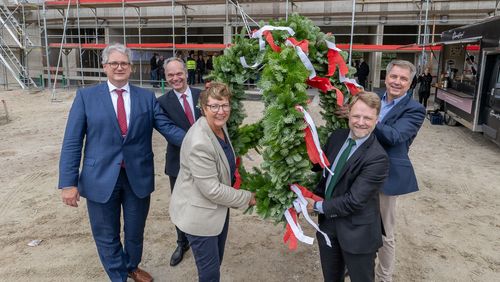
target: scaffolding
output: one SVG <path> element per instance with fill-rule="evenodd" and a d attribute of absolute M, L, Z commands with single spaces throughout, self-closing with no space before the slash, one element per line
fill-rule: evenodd
<path fill-rule="evenodd" d="M 23 89 L 37 86 L 32 78 L 38 78 L 38 86 L 59 87 L 80 86 L 105 80 L 100 63 L 100 52 L 108 44 L 115 42 L 124 43 L 134 51 L 133 60 L 136 66 L 132 81 L 142 86 L 149 81 L 148 69 L 150 55 L 154 52 L 160 52 L 166 56 L 195 51 L 205 54 L 219 53 L 230 45 L 233 34 L 238 34 L 242 28 L 248 32 L 259 25 L 255 20 L 265 20 L 285 16 L 296 11 L 328 26 L 336 19 L 352 30 L 340 34 L 351 37 L 350 44 L 338 44 L 341 48 L 359 52 L 383 52 L 416 54 L 439 50 L 425 50 L 414 44 L 382 44 L 383 40 L 358 43 L 352 38 L 373 38 L 413 36 L 418 44 L 422 33 L 419 28 L 418 34 L 397 34 L 387 35 L 382 27 L 380 35 L 378 27 L 386 25 L 392 20 L 404 23 L 409 20 L 413 25 L 424 25 L 423 38 L 434 37 L 437 24 L 450 24 L 454 20 L 464 24 L 464 18 L 482 18 L 493 11 L 496 15 L 498 1 L 483 1 L 487 4 L 467 9 L 465 0 L 457 1 L 438 0 L 428 1 L 425 6 L 421 1 L 409 0 L 380 1 L 376 0 L 330 1 L 315 1 L 217 0 L 213 1 L 191 0 L 60 0 L 50 1 L 36 0 L 36 2 L 17 1 L 10 5 L 4 4 L 1 10 L 1 18 L 10 20 L 1 23 L 0 60 L 4 69 L 4 76 L 9 73 Z M 246 14 L 244 9 L 261 6 L 269 8 L 269 12 L 263 13 Z M 458 8 L 449 8 L 446 17 L 440 14 L 439 5 L 452 3 Z M 336 3 L 343 4 L 348 3 L 353 9 L 346 11 L 335 11 L 332 6 Z M 34 49 L 37 54 L 37 59 L 41 61 L 37 69 L 27 58 Z M 31 25 L 37 31 L 35 43 L 25 30 Z M 374 31 L 369 28 L 356 32 L 354 25 L 372 25 L 378 28 Z M 204 13 L 201 7 L 216 8 L 224 12 Z M 311 2 L 314 7 L 323 5 L 322 12 L 310 9 Z M 422 21 L 422 6 L 426 7 L 426 21 Z M 4 41 L 5 32 L 13 39 L 9 42 Z M 373 10 L 378 6 L 386 5 L 386 9 Z M 188 32 L 188 29 L 201 30 L 201 32 Z M 397 10 L 398 5 L 410 8 Z M 387 9 L 389 2 L 395 10 Z M 428 25 L 432 25 L 432 32 L 429 31 Z"/>

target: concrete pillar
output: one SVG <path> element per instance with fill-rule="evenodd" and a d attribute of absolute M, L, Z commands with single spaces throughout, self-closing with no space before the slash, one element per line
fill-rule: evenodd
<path fill-rule="evenodd" d="M 380 82 L 381 78 L 380 76 L 382 59 L 382 52 L 372 52 L 369 56 L 369 60 L 370 70 L 369 79 L 372 83 L 372 88 L 380 88 L 381 86 Z M 375 28 L 375 35 L 371 38 L 371 43 L 380 45 L 383 44 L 384 25 L 379 23 Z M 372 29 L 374 28 L 369 28 Z"/>

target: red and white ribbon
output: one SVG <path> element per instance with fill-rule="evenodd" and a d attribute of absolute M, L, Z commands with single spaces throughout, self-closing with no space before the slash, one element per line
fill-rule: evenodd
<path fill-rule="evenodd" d="M 316 77 L 316 72 L 311 62 L 306 53 L 306 50 L 303 50 L 303 45 L 301 45 L 301 42 L 296 42 L 298 41 L 294 39 L 290 38 L 285 41 L 285 45 L 287 46 L 294 47 L 299 58 L 306 68 L 310 72 L 309 77 L 309 79 Z"/>
<path fill-rule="evenodd" d="M 259 46 L 261 51 L 265 50 L 266 41 L 264 40 L 263 36 L 265 31 L 282 30 L 286 31 L 292 36 L 296 33 L 289 27 L 279 27 L 268 25 L 263 26 L 263 27 L 256 31 L 252 34 L 252 38 L 258 38 L 259 40 Z"/>
<path fill-rule="evenodd" d="M 281 49 L 279 46 L 275 45 L 273 37 L 270 31 L 277 30 L 283 30 L 288 32 L 292 36 L 296 33 L 289 27 L 279 27 L 267 25 L 254 32 L 250 37 L 259 39 L 259 51 L 265 51 L 266 40 L 273 50 L 279 53 Z M 252 66 L 248 65 L 244 56 L 240 56 L 240 62 L 244 68 L 249 68 L 256 69 L 260 64 L 259 62 L 255 62 Z"/>
<path fill-rule="evenodd" d="M 309 130 L 310 135 L 306 133 L 306 146 L 308 153 L 310 159 L 314 164 L 319 163 L 322 168 L 326 169 L 329 173 L 333 175 L 333 172 L 329 168 L 330 164 L 326 156 L 322 150 L 320 143 L 319 138 L 316 127 L 314 121 L 308 112 L 301 106 L 297 104 L 296 109 L 303 113 L 305 122 L 307 126 L 306 130 Z"/>
<path fill-rule="evenodd" d="M 310 217 L 307 211 L 307 205 L 308 203 L 301 191 L 305 189 L 304 187 L 300 187 L 295 184 L 291 184 L 291 190 L 297 195 L 297 199 L 293 203 L 294 208 L 297 213 L 302 213 L 307 222 L 321 234 L 322 234 L 326 241 L 327 245 L 331 247 L 331 243 L 329 238 L 327 234 L 320 230 L 318 226 Z M 290 211 L 292 209 L 287 209 L 284 214 L 288 224 L 290 227 L 293 234 L 299 241 L 312 245 L 315 238 L 305 235 L 298 222 L 295 221 Z"/>

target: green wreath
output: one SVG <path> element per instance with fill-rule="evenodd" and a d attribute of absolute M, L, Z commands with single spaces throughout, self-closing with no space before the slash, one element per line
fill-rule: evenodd
<path fill-rule="evenodd" d="M 312 171 L 304 139 L 306 125 L 303 120 L 303 114 L 295 109 L 298 104 L 307 110 L 309 98 L 306 91 L 308 87 L 306 82 L 310 73 L 301 61 L 294 48 L 285 45 L 285 40 L 291 36 L 286 31 L 276 30 L 271 32 L 275 43 L 282 51 L 277 52 L 267 45 L 264 51 L 259 49 L 259 39 L 249 38 L 243 33 L 236 38 L 234 44 L 214 60 L 214 68 L 208 79 L 227 83 L 233 92 L 231 117 L 228 122 L 228 130 L 237 156 L 244 156 L 253 147 L 262 155 L 263 161 L 260 166 L 246 172 L 242 164 L 239 168 L 242 179 L 242 188 L 256 193 L 257 202 L 256 211 L 262 218 L 272 218 L 276 223 L 284 220 L 283 212 L 292 205 L 295 195 L 290 189 L 290 184 L 295 183 L 312 189 L 318 178 Z M 335 42 L 334 35 L 324 34 L 311 20 L 294 13 L 288 20 L 273 20 L 268 23 L 273 26 L 288 27 L 295 31 L 294 37 L 298 40 L 308 40 L 308 57 L 319 77 L 325 77 L 328 71 L 327 45 L 325 40 Z M 258 80 L 258 87 L 262 90 L 265 109 L 263 118 L 258 123 L 240 126 L 246 115 L 241 101 L 245 98 L 244 84 L 248 79 Z M 324 127 L 318 129 L 320 140 L 325 140 L 329 133 L 338 128 L 348 127 L 346 120 L 338 118 L 334 114 L 338 107 L 336 91 L 320 92 L 321 115 L 326 122 Z M 330 79 L 331 84 L 345 94 L 344 101 L 348 102 L 350 98 L 348 90 L 339 79 L 338 70 Z M 255 69 L 244 67 L 240 61 L 240 56 L 251 62 L 259 62 L 260 68 Z M 351 76 L 356 70 L 348 66 L 347 77 Z M 341 55 L 345 61 L 348 54 L 342 50 Z"/>

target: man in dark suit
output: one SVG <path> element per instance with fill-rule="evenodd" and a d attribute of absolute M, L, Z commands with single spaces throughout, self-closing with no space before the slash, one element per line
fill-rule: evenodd
<path fill-rule="evenodd" d="M 380 202 L 381 214 L 385 232 L 383 239 L 383 246 L 378 253 L 378 264 L 376 268 L 376 281 L 392 281 L 395 261 L 395 239 L 394 235 L 395 227 L 396 199 L 400 195 L 418 191 L 417 179 L 408 155 L 409 148 L 423 123 L 425 116 L 425 108 L 411 97 L 408 91 L 417 70 L 412 63 L 402 60 L 394 60 L 387 65 L 385 81 L 386 91 L 381 99 L 381 110 L 378 124 L 373 132 L 389 156 L 390 164 L 389 177 L 380 194 Z"/>
<path fill-rule="evenodd" d="M 59 172 L 59 185 L 64 203 L 77 208 L 80 195 L 87 199 L 87 207 L 92 231 L 100 259 L 111 281 L 127 281 L 127 276 L 136 281 L 153 281 L 151 275 L 137 267 L 142 258 L 144 230 L 150 204 L 150 195 L 154 189 L 154 167 L 152 145 L 152 132 L 155 127 L 169 142 L 180 146 L 186 132 L 176 126 L 162 111 L 153 92 L 132 85 L 128 82 L 131 72 L 131 50 L 120 44 L 107 46 L 102 53 L 103 68 L 108 78 L 107 82 L 78 90 L 69 114 L 61 152 Z M 124 247 L 120 238 L 121 228 L 120 224 L 121 210 L 123 208 L 124 231 Z M 84 152 L 81 171 L 79 172 L 83 148 Z"/>
<path fill-rule="evenodd" d="M 370 92 L 360 92 L 353 100 L 350 106 L 349 116 L 349 129 L 341 129 L 334 131 L 328 139 L 324 151 L 332 165 L 333 175 L 328 174 L 322 177 L 316 188 L 316 194 L 324 198 L 324 201 L 315 202 L 307 197 L 309 211 L 313 210 L 319 213 L 319 228 L 329 236 L 332 245 L 330 248 L 321 234 L 317 233 L 322 268 L 325 281 L 343 281 L 346 266 L 352 282 L 374 281 L 374 271 L 376 250 L 382 245 L 382 227 L 379 206 L 379 192 L 388 175 L 388 157 L 384 150 L 372 133 L 376 125 L 380 107 L 380 101 L 377 94 Z"/>
<path fill-rule="evenodd" d="M 164 68 L 167 82 L 172 89 L 164 95 L 158 98 L 159 103 L 169 119 L 173 121 L 176 125 L 187 132 L 191 126 L 201 115 L 198 105 L 198 99 L 201 91 L 195 88 L 189 87 L 187 83 L 187 70 L 184 62 L 180 59 L 173 57 L 165 61 Z M 165 169 L 165 174 L 169 175 L 171 191 L 173 190 L 180 168 L 180 146 L 169 142 L 167 146 Z M 189 244 L 185 234 L 180 229 L 176 227 L 177 235 L 177 246 L 171 257 L 170 265 L 174 266 L 178 264 L 182 261 L 184 253 L 189 249 Z"/>

